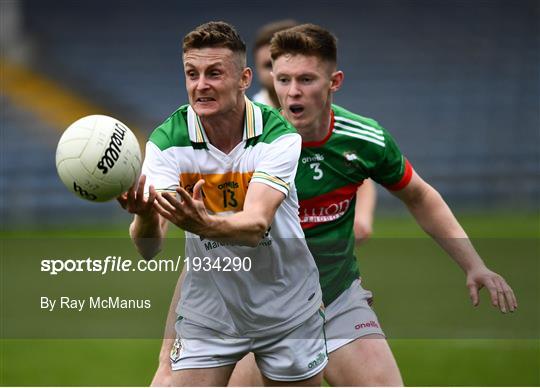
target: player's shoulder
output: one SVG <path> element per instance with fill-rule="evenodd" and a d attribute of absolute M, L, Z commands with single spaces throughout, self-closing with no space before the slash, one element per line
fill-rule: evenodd
<path fill-rule="evenodd" d="M 334 113 L 334 118 L 336 122 L 352 124 L 358 126 L 367 126 L 371 129 L 374 129 L 380 131 L 386 131 L 375 119 L 363 116 L 352 112 L 340 106 L 333 104 L 332 109 Z"/>
<path fill-rule="evenodd" d="M 187 120 L 187 112 L 189 105 L 186 104 L 181 106 L 175 111 L 162 123 L 154 130 L 150 136 L 149 141 L 153 143 L 162 151 L 172 147 L 177 147 L 190 146 L 191 144 L 189 136 Z"/>
<path fill-rule="evenodd" d="M 333 104 L 332 109 L 334 113 L 334 133 L 338 135 L 353 139 L 357 139 L 359 142 L 373 144 L 374 146 L 385 147 L 389 135 L 386 129 L 375 120 L 352 112 L 340 106 Z"/>
<path fill-rule="evenodd" d="M 285 136 L 289 137 L 291 136 L 300 137 L 296 130 L 283 116 L 278 110 L 267 105 L 255 102 L 253 104 L 260 109 L 263 124 L 262 133 L 254 140 L 254 144 L 259 143 L 272 143 Z"/>

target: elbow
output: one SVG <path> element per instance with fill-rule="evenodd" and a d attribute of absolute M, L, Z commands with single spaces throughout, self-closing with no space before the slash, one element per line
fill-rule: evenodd
<path fill-rule="evenodd" d="M 413 192 L 406 199 L 406 203 L 408 208 L 412 211 L 423 208 L 433 196 L 440 196 L 433 187 L 427 184 L 419 188 Z"/>
<path fill-rule="evenodd" d="M 142 257 L 143 258 L 148 261 L 153 259 L 161 250 L 162 246 L 162 242 L 161 239 L 153 238 L 139 238 L 133 240 L 137 249 L 137 250 Z"/>
<path fill-rule="evenodd" d="M 246 247 L 256 248 L 259 244 L 260 243 L 260 239 L 249 239 L 251 240 L 246 240 L 243 245 L 248 246 Z"/>
<path fill-rule="evenodd" d="M 140 255 L 147 261 L 152 259 L 160 252 L 162 248 L 163 240 L 161 236 L 153 237 L 146 237 L 138 236 L 136 229 L 134 221 L 130 226 L 129 233 L 131 239 Z"/>
<path fill-rule="evenodd" d="M 248 237 L 246 243 L 247 246 L 252 247 L 257 247 L 261 241 L 267 234 L 270 224 L 261 218 L 260 220 L 255 220 Z"/>

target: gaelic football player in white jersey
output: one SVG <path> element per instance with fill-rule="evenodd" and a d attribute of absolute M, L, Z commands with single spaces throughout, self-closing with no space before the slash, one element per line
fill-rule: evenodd
<path fill-rule="evenodd" d="M 402 154 L 390 134 L 375 121 L 352 113 L 332 103 L 332 96 L 340 87 L 343 81 L 343 73 L 337 70 L 337 54 L 336 39 L 330 32 L 316 25 L 306 24 L 276 33 L 271 42 L 270 48 L 273 64 L 274 85 L 283 114 L 302 136 L 303 144 L 296 180 L 299 199 L 301 224 L 319 269 L 325 307 L 327 344 L 330 360 L 325 370 L 325 378 L 332 386 L 383 386 L 404 385 L 399 370 L 377 319 L 368 302 L 371 294 L 362 288 L 358 279 L 359 272 L 353 250 L 354 194 L 357 186 L 365 179 L 370 178 L 384 186 L 402 200 L 418 223 L 449 255 L 464 272 L 473 306 L 479 303 L 479 289 L 487 287 L 492 304 L 503 312 L 514 311 L 518 305 L 512 290 L 501 276 L 488 269 L 471 244 L 467 236 L 438 192 L 421 178 Z M 258 385 L 261 381 L 252 358 L 247 358 L 238 364 L 231 379 L 234 385 Z"/>
<path fill-rule="evenodd" d="M 294 180 L 301 147 L 301 137 L 275 109 L 253 103 L 244 96 L 253 74 L 246 66 L 245 44 L 232 26 L 223 22 L 210 22 L 200 26 L 185 36 L 183 43 L 183 60 L 189 105 L 183 105 L 152 133 L 147 144 L 142 176 L 138 185 L 119 198 L 121 205 L 135 216 L 130 228 L 130 235 L 143 257 L 152 257 L 158 252 L 169 221 L 186 231 L 186 258 L 209 258 L 213 263 L 226 257 L 248 258 L 249 264 L 236 271 L 223 271 L 225 260 L 210 271 L 185 268 L 176 324 L 168 323 L 168 330 L 176 329 L 179 340 L 172 348 L 170 384 L 176 386 L 213 386 L 226 385 L 236 363 L 248 352 L 253 352 L 266 385 L 320 385 L 323 369 L 327 361 L 318 270 L 304 240 L 298 217 L 298 204 Z M 170 345 L 174 336 L 167 333 Z"/>

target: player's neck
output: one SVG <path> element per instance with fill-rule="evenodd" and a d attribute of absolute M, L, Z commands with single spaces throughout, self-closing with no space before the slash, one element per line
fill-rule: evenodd
<path fill-rule="evenodd" d="M 305 143 L 318 142 L 323 141 L 327 137 L 330 130 L 331 130 L 330 126 L 332 114 L 331 113 L 331 108 L 329 107 L 328 109 L 324 109 L 324 112 L 320 115 L 318 120 L 314 121 L 313 124 L 302 128 L 296 128 L 302 137 L 302 141 Z"/>
<path fill-rule="evenodd" d="M 243 134 L 245 110 L 245 101 L 243 97 L 237 106 L 237 107 L 230 111 L 222 114 L 210 117 L 201 117 L 201 121 L 209 141 L 214 147 L 227 154 L 235 148 L 243 139 Z"/>

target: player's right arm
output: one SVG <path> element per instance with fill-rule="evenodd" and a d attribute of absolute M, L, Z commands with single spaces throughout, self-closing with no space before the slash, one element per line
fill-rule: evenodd
<path fill-rule="evenodd" d="M 388 133 L 384 132 L 384 147 L 377 148 L 379 160 L 372 172 L 376 181 L 380 182 L 405 204 L 421 228 L 436 241 L 459 266 L 466 275 L 466 282 L 473 305 L 479 305 L 479 291 L 482 287 L 486 287 L 490 295 L 492 304 L 503 312 L 514 311 L 517 307 L 517 302 L 512 289 L 502 276 L 490 270 L 476 251 L 467 235 L 438 191 L 422 179 L 414 170 L 410 164 L 402 155 L 394 140 Z"/>
<path fill-rule="evenodd" d="M 137 185 L 132 186 L 128 191 L 117 198 L 121 206 L 130 213 L 135 215 L 129 229 L 130 236 L 137 248 L 140 254 L 146 259 L 151 259 L 160 251 L 162 243 L 167 231 L 167 220 L 160 216 L 153 206 L 157 193 L 153 186 L 149 186 L 149 195 L 145 198 L 144 191 L 146 176 L 142 175 Z"/>
<path fill-rule="evenodd" d="M 440 194 L 420 177 L 416 172 L 412 171 L 410 182 L 403 188 L 392 193 L 403 201 L 422 229 L 436 241 L 460 267 L 466 275 L 466 282 L 469 289 L 471 299 L 475 307 L 479 302 L 479 290 L 485 286 L 490 294 L 492 304 L 504 313 L 508 311 L 513 312 L 517 307 L 517 301 L 512 289 L 502 276 L 490 270 L 476 251 L 465 232 Z"/>
<path fill-rule="evenodd" d="M 151 140 L 146 143 L 145 159 L 142 168 L 142 174 L 137 184 L 130 188 L 128 192 L 117 198 L 123 208 L 135 216 L 129 228 L 130 236 L 141 255 L 146 259 L 152 259 L 161 249 L 162 243 L 166 235 L 168 224 L 167 220 L 159 215 L 154 206 L 158 191 L 173 191 L 178 183 L 178 167 L 174 155 L 169 152 L 163 151 Z"/>

